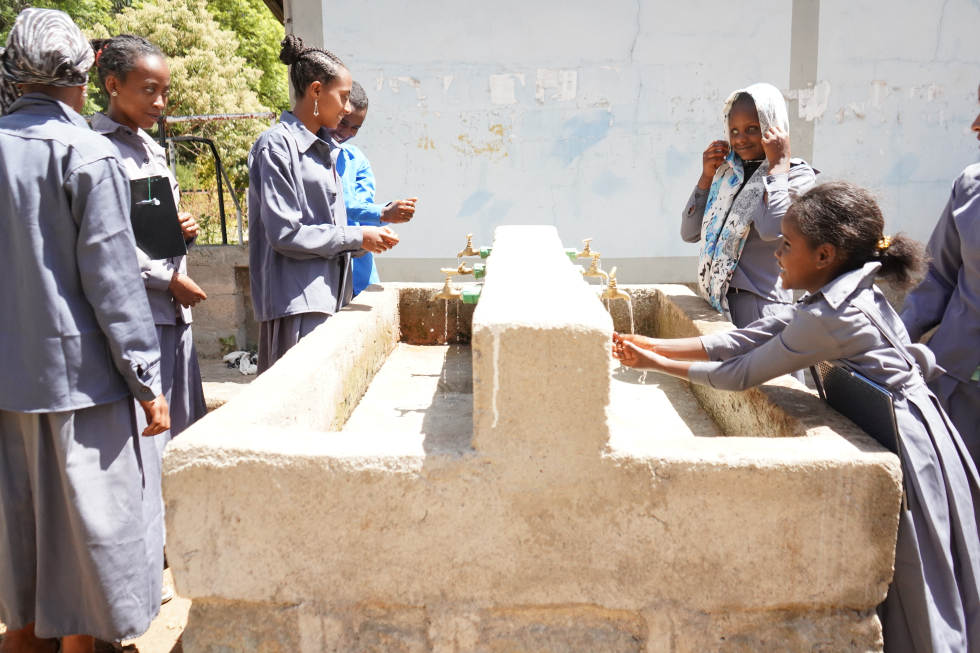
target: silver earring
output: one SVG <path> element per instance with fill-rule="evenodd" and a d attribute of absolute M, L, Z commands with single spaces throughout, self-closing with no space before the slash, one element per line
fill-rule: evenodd
<path fill-rule="evenodd" d="M 314 111 L 313 114 L 314 116 L 318 116 L 319 115 L 318 106 L 318 99 L 315 99 Z"/>
<path fill-rule="evenodd" d="M 111 94 L 113 97 L 118 96 L 118 92 L 114 91 Z"/>

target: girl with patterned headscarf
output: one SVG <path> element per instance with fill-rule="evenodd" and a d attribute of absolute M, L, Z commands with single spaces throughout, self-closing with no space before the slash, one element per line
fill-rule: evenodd
<path fill-rule="evenodd" d="M 780 286 L 778 266 L 774 254 L 781 240 L 781 221 L 793 199 L 813 186 L 816 173 L 804 160 L 790 158 L 789 125 L 785 102 L 779 90 L 763 82 L 732 93 L 724 106 L 725 139 L 712 142 L 703 154 L 701 176 L 682 215 L 681 235 L 685 242 L 702 242 L 698 268 L 698 289 L 701 296 L 741 329 L 792 301 L 792 294 Z"/>
<path fill-rule="evenodd" d="M 140 459 L 134 399 L 146 416 L 146 438 L 169 428 L 168 406 L 161 389 L 159 347 L 136 256 L 130 221 L 129 181 L 114 145 L 89 129 L 79 113 L 94 52 L 76 25 L 63 12 L 29 8 L 19 14 L 0 59 L 3 116 L 0 120 L 0 224 L 0 256 L 8 283 L 0 284 L 0 476 L 0 619 L 6 626 L 4 651 L 57 651 L 78 653 L 94 651 L 94 638 L 121 641 L 144 633 L 159 610 L 161 586 L 160 524 L 149 524 L 141 500 L 146 484 Z"/>

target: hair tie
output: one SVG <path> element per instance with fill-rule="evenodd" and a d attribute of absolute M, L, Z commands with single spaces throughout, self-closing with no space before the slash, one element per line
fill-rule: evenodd
<path fill-rule="evenodd" d="M 103 46 L 96 52 L 94 62 L 97 67 L 99 60 L 103 52 L 105 46 Z"/>
<path fill-rule="evenodd" d="M 888 249 L 892 243 L 892 236 L 886 236 L 879 240 L 877 245 L 877 249 L 882 251 Z"/>

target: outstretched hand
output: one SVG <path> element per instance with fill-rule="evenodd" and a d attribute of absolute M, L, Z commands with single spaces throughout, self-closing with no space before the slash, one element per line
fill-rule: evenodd
<path fill-rule="evenodd" d="M 405 199 L 394 200 L 382 209 L 381 220 L 383 222 L 395 224 L 409 222 L 414 216 L 416 209 L 417 196 Z"/>

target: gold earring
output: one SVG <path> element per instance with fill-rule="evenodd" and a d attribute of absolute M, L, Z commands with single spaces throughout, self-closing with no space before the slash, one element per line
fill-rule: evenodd
<path fill-rule="evenodd" d="M 315 102 L 313 115 L 317 116 L 319 115 L 318 106 L 318 98 L 315 98 Z"/>

